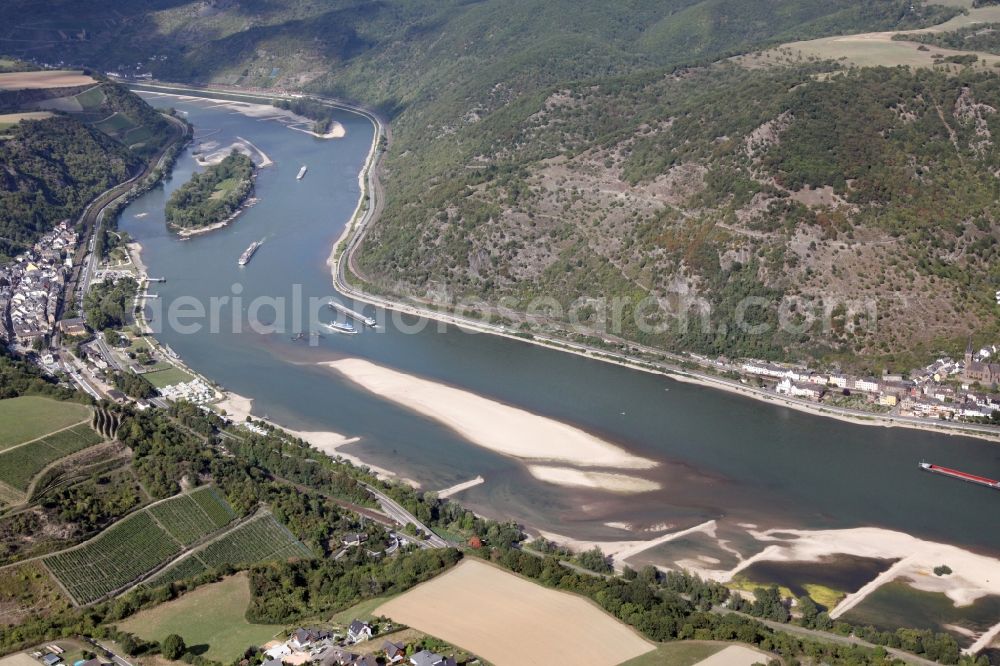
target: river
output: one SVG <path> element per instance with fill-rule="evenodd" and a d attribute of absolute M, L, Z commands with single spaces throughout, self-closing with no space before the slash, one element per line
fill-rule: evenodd
<path fill-rule="evenodd" d="M 254 400 L 254 413 L 301 431 L 331 431 L 360 439 L 344 450 L 434 490 L 482 475 L 487 481 L 456 496 L 461 502 L 490 516 L 512 518 L 536 528 L 587 539 L 644 538 L 667 525 L 676 530 L 714 519 L 721 525 L 826 529 L 877 526 L 994 555 L 1000 553 L 1000 493 L 921 473 L 916 464 L 923 459 L 996 477 L 1000 474 L 1000 445 L 983 441 L 906 429 L 853 425 L 504 338 L 430 326 L 418 332 L 402 332 L 391 326 L 350 336 L 328 333 L 314 347 L 283 333 L 233 332 L 229 326 L 188 334 L 168 328 L 158 333 L 191 367 L 225 387 Z M 326 259 L 356 207 L 359 195 L 358 175 L 371 145 L 373 129 L 369 120 L 344 110 L 335 116 L 347 131 L 343 139 L 321 140 L 278 122 L 235 111 L 220 102 L 142 93 L 154 106 L 174 106 L 196 126 L 196 137 L 164 185 L 135 200 L 123 213 L 119 227 L 141 243 L 150 275 L 167 278 L 152 288 L 167 305 L 181 297 L 241 296 L 245 303 L 258 296 L 289 297 L 299 288 L 303 298 L 336 296 Z M 358 358 L 460 388 L 570 424 L 660 464 L 637 474 L 660 484 L 661 490 L 629 495 L 551 485 L 531 477 L 522 463 L 473 445 L 447 427 L 373 395 L 316 363 L 338 358 Z M 259 171 L 255 190 L 260 201 L 226 228 L 184 241 L 166 229 L 162 210 L 169 194 L 199 169 L 191 154 L 206 140 L 226 146 L 240 137 L 251 142 L 274 162 Z M 266 239 L 248 266 L 240 268 L 235 260 L 253 240 Z M 303 180 L 295 177 L 301 165 L 309 166 Z"/>

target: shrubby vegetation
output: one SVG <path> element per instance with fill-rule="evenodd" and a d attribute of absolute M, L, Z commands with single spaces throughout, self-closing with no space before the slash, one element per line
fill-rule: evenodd
<path fill-rule="evenodd" d="M 238 151 L 234 151 L 218 164 L 210 166 L 202 173 L 193 174 L 189 181 L 173 192 L 165 207 L 166 220 L 170 225 L 180 228 L 193 228 L 204 227 L 224 221 L 236 212 L 253 191 L 253 181 L 254 165 L 251 159 Z"/>
<path fill-rule="evenodd" d="M 896 36 L 893 39 L 917 42 L 958 50 L 980 51 L 989 53 L 1000 54 L 1000 23 L 978 23 L 952 31 L 920 33 L 908 33 Z M 982 6 L 987 3 L 977 0 L 980 3 L 975 6 Z M 996 4 L 995 1 L 988 4 Z"/>

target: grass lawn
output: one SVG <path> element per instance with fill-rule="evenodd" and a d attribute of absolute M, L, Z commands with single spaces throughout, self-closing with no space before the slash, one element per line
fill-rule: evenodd
<path fill-rule="evenodd" d="M 146 640 L 161 641 L 174 632 L 182 637 L 189 649 L 206 658 L 228 664 L 240 658 L 247 647 L 262 645 L 284 630 L 284 626 L 251 624 L 244 618 L 250 599 L 250 592 L 245 571 L 219 582 L 201 587 L 177 599 L 141 612 L 117 626 L 122 630 L 133 633 Z"/>
<path fill-rule="evenodd" d="M 85 111 L 95 111 L 99 109 L 106 99 L 101 85 L 97 85 L 80 94 L 76 95 L 77 100 Z"/>
<path fill-rule="evenodd" d="M 374 611 L 380 606 L 399 595 L 390 595 L 365 600 L 349 608 L 334 615 L 329 621 L 333 624 L 346 626 L 355 619 L 370 620 L 374 615 Z"/>
<path fill-rule="evenodd" d="M 190 381 L 194 378 L 187 373 L 173 366 L 166 369 L 159 370 L 141 375 L 145 378 L 157 388 L 160 388 L 180 383 L 185 383 Z"/>
<path fill-rule="evenodd" d="M 35 396 L 22 396 L 20 397 L 0 400 L 0 451 L 89 419 L 91 415 L 90 408 L 78 403 L 66 402 Z"/>
<path fill-rule="evenodd" d="M 210 196 L 210 200 L 217 200 L 222 198 L 228 194 L 236 186 L 238 182 L 236 178 L 227 178 L 218 183 Z"/>
<path fill-rule="evenodd" d="M 671 666 L 691 666 L 724 649 L 727 645 L 723 643 L 714 643 L 691 641 L 679 641 L 677 642 L 663 644 L 655 650 L 639 656 L 625 662 L 620 666 L 661 666 L 667 664 Z"/>

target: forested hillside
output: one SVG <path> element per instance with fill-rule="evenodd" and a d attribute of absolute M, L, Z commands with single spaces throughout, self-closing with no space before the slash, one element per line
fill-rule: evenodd
<path fill-rule="evenodd" d="M 173 135 L 169 123 L 155 110 L 123 86 L 108 82 L 77 87 L 0 92 L 0 113 L 36 112 L 42 110 L 55 114 L 52 118 L 15 122 L 0 133 L 0 206 L 0 262 L 22 251 L 59 221 L 77 217 L 88 203 L 101 193 L 137 173 L 144 161 L 154 156 Z"/>
<path fill-rule="evenodd" d="M 549 294 L 568 304 L 581 296 L 645 298 L 703 299 L 724 321 L 747 295 L 769 299 L 824 294 L 858 300 L 898 295 L 859 315 L 852 304 L 837 307 L 826 330 L 753 337 L 716 327 L 646 333 L 627 315 L 622 337 L 657 345 L 776 358 L 800 354 L 828 357 L 855 351 L 886 358 L 902 347 L 918 355 L 994 325 L 989 313 L 991 221 L 958 217 L 987 196 L 990 146 L 967 139 L 994 121 L 977 103 L 993 94 L 989 76 L 974 82 L 972 107 L 960 102 L 962 85 L 938 76 L 872 74 L 890 79 L 885 95 L 862 73 L 828 78 L 835 65 L 795 62 L 790 69 L 749 71 L 711 62 L 776 43 L 851 32 L 914 29 L 942 22 L 962 9 L 905 0 L 774 0 L 632 0 L 622 3 L 516 0 L 356 3 L 157 0 L 140 8 L 122 2 L 86 16 L 69 0 L 61 2 L 60 24 L 85 28 L 86 39 L 43 40 L 54 12 L 20 0 L 0 10 L 13 26 L 7 46 L 113 70 L 129 66 L 169 80 L 299 89 L 353 99 L 377 108 L 391 120 L 394 140 L 386 160 L 386 209 L 359 257 L 365 280 L 382 292 L 424 297 L 431 291 L 481 301 Z M 31 18 L 31 43 L 15 44 L 16 26 Z M 756 308 L 753 316 L 772 325 L 779 311 Z M 951 206 L 949 195 L 959 184 L 968 196 Z M 904 315 L 897 307 L 921 304 Z"/>
<path fill-rule="evenodd" d="M 815 66 L 751 71 L 725 64 L 712 67 L 586 83 L 558 89 L 508 109 L 501 140 L 464 146 L 463 163 L 444 173 L 434 188 L 419 192 L 421 179 L 398 180 L 389 198 L 397 202 L 364 245 L 363 270 L 389 289 L 420 295 L 446 284 L 456 297 L 483 295 L 486 300 L 551 294 L 565 306 L 582 296 L 622 296 L 634 305 L 649 295 L 677 310 L 695 299 L 705 299 L 713 311 L 713 326 L 643 333 L 626 310 L 625 337 L 656 345 L 777 358 L 795 352 L 828 355 L 857 350 L 889 359 L 899 349 L 919 353 L 975 330 L 996 331 L 994 292 L 1000 281 L 997 259 L 999 182 L 996 172 L 1000 77 L 981 73 L 953 76 L 925 70 L 863 69 L 818 76 Z M 733 307 L 745 295 L 765 297 L 772 305 L 754 310 L 754 322 L 776 325 L 782 297 L 877 303 L 877 323 L 834 312 L 832 329 L 763 337 L 717 327 L 733 320 Z"/>
<path fill-rule="evenodd" d="M 23 121 L 6 131 L 7 138 L 0 142 L 0 236 L 0 261 L 21 251 L 60 220 L 74 217 L 98 194 L 129 177 L 130 172 L 137 167 L 138 158 L 121 145 L 97 130 L 67 117 L 53 117 L 44 120 Z"/>

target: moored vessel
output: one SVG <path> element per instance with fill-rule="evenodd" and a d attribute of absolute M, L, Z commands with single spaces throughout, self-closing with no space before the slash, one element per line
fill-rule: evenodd
<path fill-rule="evenodd" d="M 920 468 L 926 471 L 973 483 L 1000 490 L 1000 481 L 985 477 L 925 462 L 919 462 Z"/>
<path fill-rule="evenodd" d="M 372 317 L 368 317 L 356 311 L 352 310 L 339 302 L 335 300 L 331 300 L 327 305 L 332 309 L 345 315 L 357 321 L 361 322 L 366 326 L 373 328 L 377 327 L 376 320 Z"/>
<path fill-rule="evenodd" d="M 336 332 L 353 335 L 357 333 L 357 331 L 352 325 L 345 323 L 337 322 L 335 321 L 325 325 L 330 329 Z"/>

